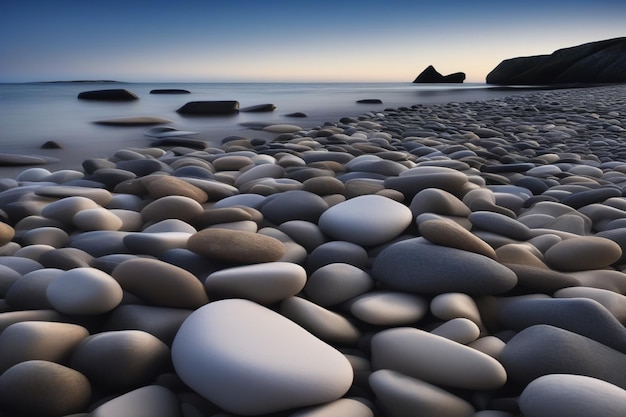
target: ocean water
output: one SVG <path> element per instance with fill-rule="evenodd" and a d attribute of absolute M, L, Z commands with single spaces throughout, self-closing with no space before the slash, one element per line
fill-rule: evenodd
<path fill-rule="evenodd" d="M 85 158 L 110 156 L 115 150 L 125 147 L 145 147 L 150 145 L 150 139 L 143 134 L 148 127 L 118 127 L 93 124 L 99 120 L 135 116 L 155 116 L 169 119 L 173 127 L 183 130 L 198 132 L 198 137 L 217 145 L 227 135 L 240 135 L 251 138 L 262 137 L 263 132 L 253 132 L 240 124 L 249 122 L 289 123 L 308 128 L 335 121 L 344 116 L 356 116 L 368 112 L 413 105 L 486 100 L 516 93 L 492 88 L 484 84 L 426 84 L 398 83 L 88 83 L 42 83 L 0 84 L 0 153 L 22 153 L 55 156 L 55 150 L 40 150 L 42 143 L 53 140 L 63 144 L 65 151 Z M 175 111 L 190 100 L 238 100 L 241 108 L 264 103 L 276 104 L 277 109 L 269 113 L 240 113 L 227 116 L 182 116 Z M 112 88 L 124 88 L 136 94 L 140 99 L 130 102 L 108 102 L 81 100 L 77 98 L 79 92 Z M 163 95 L 149 94 L 152 89 L 174 88 L 190 90 L 191 94 L 175 95 Z M 360 99 L 381 99 L 383 104 L 357 104 Z M 307 118 L 291 118 L 284 116 L 293 112 L 304 112 Z"/>

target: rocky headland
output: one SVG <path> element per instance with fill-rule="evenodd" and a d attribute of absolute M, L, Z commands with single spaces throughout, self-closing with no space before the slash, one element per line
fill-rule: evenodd
<path fill-rule="evenodd" d="M 536 85 L 593 84 L 626 83 L 626 37 L 618 38 L 588 43 L 558 50 L 548 55 L 541 55 L 508 59 L 503 61 L 487 75 L 486 80 L 487 84 L 512 85 Z"/>
<path fill-rule="evenodd" d="M 622 416 L 626 406 L 626 169 L 626 85 L 595 88 L 545 91 L 480 102 L 417 105 L 348 117 L 307 130 L 294 125 L 266 125 L 264 130 L 275 134 L 270 141 L 229 135 L 216 147 L 157 146 L 120 149 L 109 157 L 84 160 L 81 170 L 30 168 L 0 182 L 0 417 L 47 416 L 119 417 L 125 415 L 166 417 L 254 415 L 288 417 L 421 417 L 543 417 Z"/>
<path fill-rule="evenodd" d="M 430 65 L 420 73 L 415 79 L 412 83 L 463 83 L 466 77 L 465 73 L 461 72 L 450 74 L 445 76 L 440 73 L 431 65 Z"/>

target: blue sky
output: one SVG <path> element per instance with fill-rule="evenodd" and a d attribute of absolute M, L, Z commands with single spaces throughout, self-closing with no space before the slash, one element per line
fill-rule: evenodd
<path fill-rule="evenodd" d="M 604 39 L 626 36 L 626 2 L 622 0 L 572 1 L 464 1 L 447 0 L 425 1 L 370 0 L 350 1 L 207 0 L 151 1 L 0 0 L 0 82 L 100 79 L 146 82 L 230 82 L 410 81 L 431 63 L 443 74 L 464 71 L 469 82 L 484 82 L 486 74 L 502 60 L 513 57 L 550 53 L 556 49 Z"/>

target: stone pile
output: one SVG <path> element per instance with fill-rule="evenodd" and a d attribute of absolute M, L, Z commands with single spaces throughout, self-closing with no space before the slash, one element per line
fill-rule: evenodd
<path fill-rule="evenodd" d="M 309 130 L 268 125 L 276 139 L 225 138 L 220 147 L 127 148 L 105 159 L 85 160 L 82 171 L 29 168 L 13 178 L 0 180 L 0 394 L 0 416 L 182 417 L 251 415 L 296 417 L 375 416 L 532 417 L 623 416 L 626 409 L 626 149 L 626 86 L 536 93 L 482 102 L 400 108 L 348 118 Z"/>

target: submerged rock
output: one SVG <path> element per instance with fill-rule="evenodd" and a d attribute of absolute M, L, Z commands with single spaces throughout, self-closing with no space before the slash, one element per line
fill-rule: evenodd
<path fill-rule="evenodd" d="M 139 97 L 132 92 L 128 90 L 124 89 L 105 89 L 103 90 L 95 90 L 82 92 L 78 94 L 78 99 L 90 100 L 113 101 L 128 101 L 137 100 Z"/>

